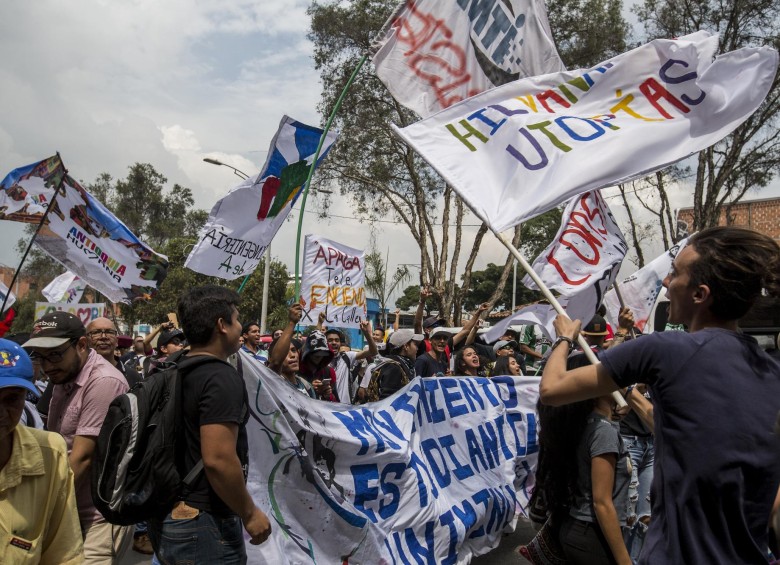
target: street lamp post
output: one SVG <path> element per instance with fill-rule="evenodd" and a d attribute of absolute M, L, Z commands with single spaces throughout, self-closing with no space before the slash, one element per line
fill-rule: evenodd
<path fill-rule="evenodd" d="M 268 302 L 270 279 L 270 273 L 271 247 L 269 242 L 264 255 L 264 272 L 261 314 L 260 327 L 261 333 L 266 334 L 267 325 Z M 232 166 L 215 159 L 207 157 L 203 159 L 204 162 L 219 166 L 225 166 L 233 170 L 234 174 L 245 180 L 249 178 L 249 175 Z"/>

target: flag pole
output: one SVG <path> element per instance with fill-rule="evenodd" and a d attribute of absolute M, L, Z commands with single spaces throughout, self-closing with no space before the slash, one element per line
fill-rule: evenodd
<path fill-rule="evenodd" d="M 519 251 L 506 236 L 491 229 L 495 236 L 501 241 L 531 278 L 549 302 L 558 313 L 568 317 L 567 313 L 562 307 L 556 298 Z M 588 360 L 594 365 L 599 363 L 597 358 L 580 332 L 577 339 L 578 342 Z M 617 405 L 622 408 L 627 406 L 625 399 L 617 391 L 613 391 L 612 396 Z"/>
<path fill-rule="evenodd" d="M 295 267 L 295 294 L 294 298 L 295 302 L 300 302 L 300 290 L 301 282 L 299 274 L 300 270 L 300 255 L 301 237 L 303 218 L 305 206 L 310 185 L 322 147 L 334 119 L 349 89 L 368 58 L 368 54 L 365 54 L 360 60 L 351 75 L 339 96 L 327 121 L 322 134 L 315 154 L 309 169 L 307 179 L 304 187 L 299 214 L 296 242 Z"/>
<path fill-rule="evenodd" d="M 22 267 L 30 251 L 32 246 L 47 218 L 52 208 L 55 203 L 66 177 L 68 172 L 64 164 L 58 151 L 57 155 L 63 168 L 62 177 L 58 185 L 50 202 L 29 242 L 17 269 L 14 273 L 13 277 L 9 286 L 9 291 L 5 296 L 3 300 L 0 312 L 4 312 L 8 298 L 19 275 Z"/>

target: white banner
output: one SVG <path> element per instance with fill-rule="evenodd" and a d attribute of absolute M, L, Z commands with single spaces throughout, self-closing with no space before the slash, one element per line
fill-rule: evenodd
<path fill-rule="evenodd" d="M 44 315 L 54 311 L 63 311 L 68 312 L 79 318 L 85 326 L 95 319 L 101 317 L 107 317 L 106 303 L 61 303 L 35 302 L 35 320 L 39 319 Z"/>
<path fill-rule="evenodd" d="M 266 162 L 261 173 L 242 182 L 214 205 L 207 221 L 199 235 L 199 240 L 188 256 L 185 266 L 197 272 L 230 280 L 248 275 L 256 269 L 265 252 L 303 190 L 323 130 L 303 124 L 284 115 L 272 141 Z M 326 156 L 337 135 L 331 130 L 324 141 L 318 161 L 318 166 Z"/>
<path fill-rule="evenodd" d="M 249 562 L 270 564 L 333 563 L 367 564 L 390 563 L 468 563 L 472 556 L 483 554 L 498 545 L 504 531 L 510 531 L 529 500 L 538 450 L 536 408 L 539 378 L 521 377 L 416 379 L 389 399 L 357 407 L 314 400 L 286 383 L 282 378 L 241 352 L 243 375 L 251 403 L 248 430 L 250 460 L 248 486 L 253 498 L 272 520 L 272 536 L 262 546 L 247 546 Z"/>
<path fill-rule="evenodd" d="M 54 303 L 61 302 L 72 304 L 78 303 L 80 300 L 87 285 L 74 273 L 67 271 L 51 281 L 42 291 L 43 296 L 50 302 Z"/>
<path fill-rule="evenodd" d="M 628 248 L 623 235 L 611 211 L 598 190 L 587 192 L 572 199 L 564 210 L 561 227 L 552 242 L 535 260 L 532 267 L 548 288 L 556 290 L 565 295 L 570 295 L 591 284 L 593 278 L 598 278 L 605 270 L 621 264 Z M 538 289 L 527 273 L 522 282 L 527 288 Z"/>
<path fill-rule="evenodd" d="M 376 51 L 373 58 L 377 76 L 382 80 L 395 99 L 423 117 L 427 117 L 455 103 L 494 87 L 525 77 L 561 71 L 565 68 L 557 53 L 548 24 L 544 0 L 405 0 L 385 25 L 375 45 Z"/>
<path fill-rule="evenodd" d="M 15 294 L 8 289 L 3 282 L 0 281 L 0 305 L 2 305 L 2 302 L 5 298 L 7 294 L 8 296 L 5 306 L 4 312 L 8 310 L 15 303 L 16 299 Z"/>
<path fill-rule="evenodd" d="M 325 313 L 325 322 L 328 327 L 338 327 L 359 328 L 360 322 L 366 319 L 367 313 L 366 295 L 364 286 L 365 278 L 364 251 L 352 248 L 316 235 L 305 235 L 304 265 L 301 286 L 301 300 L 304 310 L 300 325 L 316 325 L 320 311 Z"/>
<path fill-rule="evenodd" d="M 77 275 L 85 282 L 98 290 L 111 301 L 128 303 L 149 298 L 154 295 L 167 274 L 168 260 L 141 241 L 117 218 L 66 172 L 58 155 L 37 163 L 16 169 L 7 175 L 0 185 L 0 219 L 30 223 L 40 223 L 59 185 L 61 191 L 34 242 L 52 258 Z"/>
<path fill-rule="evenodd" d="M 688 238 L 685 238 L 671 248 L 636 272 L 619 283 L 619 289 L 626 307 L 631 309 L 634 317 L 635 327 L 643 332 L 662 288 L 663 281 L 671 269 L 672 261 L 687 243 Z M 607 318 L 614 328 L 618 328 L 618 317 L 620 309 L 620 303 L 614 288 L 606 293 L 605 302 L 607 309 Z"/>
<path fill-rule="evenodd" d="M 580 193 L 642 177 L 712 145 L 737 128 L 762 103 L 773 82 L 778 65 L 778 52 L 768 47 L 739 49 L 713 58 L 719 38 L 700 32 L 675 40 L 657 40 L 616 57 L 589 70 L 565 72 L 523 79 L 491 90 L 450 107 L 425 120 L 395 131 L 425 158 L 494 231 L 501 232 L 543 212 Z"/>

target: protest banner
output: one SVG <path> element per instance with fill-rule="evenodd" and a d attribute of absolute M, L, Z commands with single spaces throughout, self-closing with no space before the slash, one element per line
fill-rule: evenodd
<path fill-rule="evenodd" d="M 352 564 L 405 563 L 468 563 L 472 556 L 485 553 L 498 544 L 504 531 L 513 529 L 518 513 L 525 511 L 532 486 L 538 448 L 535 407 L 538 397 L 538 378 L 523 377 L 415 379 L 393 396 L 378 402 L 356 407 L 314 400 L 241 351 L 241 367 L 250 401 L 248 490 L 273 522 L 271 538 L 260 547 L 248 547 L 249 563 L 348 563 Z"/>
<path fill-rule="evenodd" d="M 59 185 L 60 191 L 34 243 L 51 257 L 114 302 L 130 303 L 135 300 L 149 298 L 154 295 L 167 274 L 168 258 L 159 254 L 137 238 L 128 228 L 66 172 L 59 155 L 16 169 L 7 175 L 0 185 L 0 219 L 30 223 L 40 223 Z"/>
<path fill-rule="evenodd" d="M 46 314 L 56 311 L 65 311 L 79 318 L 85 326 L 92 321 L 97 318 L 106 316 L 106 303 L 72 303 L 62 302 L 58 303 L 42 302 L 35 302 L 35 320 L 39 319 Z"/>
<path fill-rule="evenodd" d="M 203 274 L 231 280 L 248 275 L 256 269 L 265 252 L 303 190 L 312 160 L 324 130 L 303 124 L 284 115 L 272 142 L 265 165 L 259 174 L 242 182 L 214 205 L 206 223 L 199 233 L 199 240 L 191 251 L 185 263 L 187 268 Z M 327 134 L 317 164 L 322 162 L 338 134 L 333 132 Z"/>
<path fill-rule="evenodd" d="M 42 291 L 43 296 L 50 302 L 78 303 L 80 301 L 86 286 L 82 280 L 75 274 L 68 270 L 51 281 Z"/>
<path fill-rule="evenodd" d="M 687 243 L 687 237 L 676 244 L 642 268 L 623 280 L 618 286 L 625 306 L 631 309 L 634 317 L 635 328 L 644 332 L 650 315 L 661 291 L 663 281 L 670 271 L 673 260 Z M 620 302 L 616 292 L 612 289 L 606 293 L 604 303 L 607 309 L 606 318 L 614 327 L 618 327 L 618 317 L 620 310 Z"/>
<path fill-rule="evenodd" d="M 588 286 L 606 270 L 620 265 L 628 249 L 623 235 L 611 211 L 598 190 L 587 192 L 572 199 L 564 210 L 561 226 L 550 244 L 535 260 L 532 267 L 548 288 L 556 290 L 565 295 L 575 294 L 581 289 Z M 522 282 L 527 288 L 538 289 L 530 277 L 526 275 Z"/>
<path fill-rule="evenodd" d="M 768 47 L 739 49 L 713 58 L 719 39 L 703 31 L 674 40 L 656 40 L 589 69 L 528 78 L 489 90 L 403 129 L 394 127 L 399 136 L 421 154 L 495 234 L 544 212 L 577 194 L 645 176 L 714 144 L 733 131 L 760 106 L 773 82 L 778 64 L 778 52 Z"/>
<path fill-rule="evenodd" d="M 365 320 L 367 315 L 366 295 L 364 286 L 365 278 L 364 252 L 310 233 L 305 238 L 303 275 L 301 286 L 301 301 L 303 308 L 303 315 L 300 324 L 316 325 L 320 312 L 325 312 L 325 323 L 329 326 L 338 327 L 359 328 L 360 322 Z"/>
<path fill-rule="evenodd" d="M 494 87 L 525 77 L 561 71 L 565 68 L 557 53 L 547 19 L 546 7 L 543 0 L 405 0 L 388 20 L 375 43 L 373 61 L 377 74 L 396 100 L 423 117 L 427 117 L 455 103 Z"/>

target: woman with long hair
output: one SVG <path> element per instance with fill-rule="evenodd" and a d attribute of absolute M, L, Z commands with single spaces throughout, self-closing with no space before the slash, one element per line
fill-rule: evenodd
<path fill-rule="evenodd" d="M 481 360 L 476 350 L 473 346 L 466 346 L 456 354 L 454 371 L 457 376 L 485 377 L 485 372 Z"/>
<path fill-rule="evenodd" d="M 521 369 L 519 364 L 514 356 L 502 356 L 497 359 L 491 372 L 491 376 L 500 376 L 505 375 L 514 376 L 518 376 L 522 375 Z"/>
<path fill-rule="evenodd" d="M 540 456 L 537 477 L 550 517 L 552 530 L 558 533 L 558 539 L 569 563 L 586 565 L 597 564 L 631 564 L 630 558 L 623 540 L 621 528 L 626 522 L 628 506 L 628 490 L 631 474 L 628 453 L 621 439 L 617 425 L 610 420 L 614 403 L 611 395 L 559 407 L 539 406 L 540 426 Z"/>

